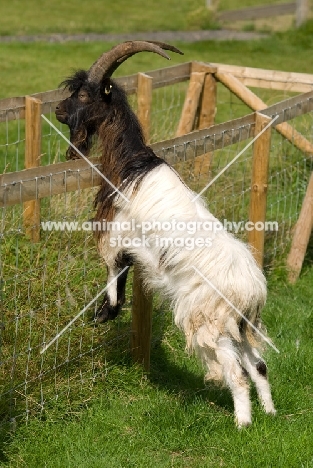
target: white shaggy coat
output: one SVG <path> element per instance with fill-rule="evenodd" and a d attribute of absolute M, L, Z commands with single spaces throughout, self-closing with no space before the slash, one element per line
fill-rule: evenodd
<path fill-rule="evenodd" d="M 99 238 L 99 251 L 109 268 L 109 282 L 118 272 L 114 261 L 122 251 L 129 253 L 143 269 L 143 276 L 146 288 L 159 290 L 163 296 L 170 300 L 173 310 L 175 323 L 185 334 L 188 349 L 195 351 L 202 361 L 206 369 L 206 378 L 225 383 L 233 394 L 236 423 L 240 427 L 251 423 L 251 413 L 247 372 L 255 383 L 261 401 L 266 412 L 275 413 L 266 373 L 257 370 L 259 363 L 264 364 L 259 353 L 260 337 L 251 327 L 249 323 L 260 329 L 260 312 L 266 301 L 266 282 L 263 274 L 257 265 L 248 247 L 222 228 L 217 219 L 208 211 L 202 199 L 198 198 L 194 201 L 195 195 L 181 180 L 174 170 L 164 163 L 146 175 L 137 189 L 132 185 L 123 192 L 130 202 L 117 195 L 114 204 L 115 212 L 114 221 L 119 222 L 134 220 L 135 229 L 118 233 L 123 238 L 127 238 L 127 248 L 116 242 L 117 233 L 112 231 L 102 234 Z M 161 230 L 152 228 L 145 233 L 145 245 L 138 245 L 138 239 L 143 239 L 142 224 L 148 221 L 171 222 L 197 222 L 199 229 L 192 235 L 185 230 Z M 116 285 L 112 284 L 108 291 L 112 305 L 117 301 Z M 199 239 L 199 247 L 189 248 L 187 238 Z M 160 245 L 160 238 L 171 238 L 174 242 L 164 246 Z M 136 246 L 130 244 L 133 239 L 137 239 Z M 212 225 L 211 231 L 207 227 L 210 221 Z M 243 314 L 246 320 L 239 314 L 238 309 Z M 205 221 L 206 229 L 202 228 Z"/>

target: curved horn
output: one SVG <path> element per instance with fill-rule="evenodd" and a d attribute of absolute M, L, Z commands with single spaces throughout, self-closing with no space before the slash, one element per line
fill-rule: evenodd
<path fill-rule="evenodd" d="M 170 60 L 170 57 L 163 50 L 169 50 L 176 53 L 183 54 L 180 50 L 173 46 L 161 42 L 153 41 L 127 41 L 116 46 L 107 52 L 103 53 L 95 63 L 91 67 L 88 72 L 88 81 L 99 82 L 104 75 L 110 77 L 117 68 L 126 60 L 133 55 L 143 51 L 154 52 Z"/>

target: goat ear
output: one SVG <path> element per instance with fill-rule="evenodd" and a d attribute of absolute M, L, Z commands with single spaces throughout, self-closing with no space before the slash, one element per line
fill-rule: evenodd
<path fill-rule="evenodd" d="M 102 97 L 104 101 L 108 102 L 111 100 L 112 94 L 112 88 L 113 86 L 111 80 L 108 78 L 104 78 L 101 83 L 100 85 L 100 89 L 101 97 Z"/>

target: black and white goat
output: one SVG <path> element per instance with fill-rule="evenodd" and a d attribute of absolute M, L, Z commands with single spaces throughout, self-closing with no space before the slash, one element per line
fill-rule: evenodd
<path fill-rule="evenodd" d="M 108 268 L 108 280 L 111 284 L 97 313 L 97 321 L 102 322 L 115 318 L 124 302 L 127 271 L 116 278 L 125 266 L 134 262 L 141 266 L 146 287 L 158 290 L 171 301 L 176 325 L 184 332 L 188 349 L 195 351 L 207 369 L 206 378 L 227 384 L 233 396 L 236 424 L 240 427 L 251 424 L 251 408 L 248 377 L 255 383 L 258 394 L 266 413 L 275 413 L 267 376 L 267 369 L 259 351 L 262 339 L 260 313 L 266 299 L 266 282 L 248 247 L 223 229 L 220 223 L 207 209 L 204 202 L 187 187 L 173 169 L 155 154 L 145 143 L 141 127 L 127 100 L 125 93 L 111 78 L 112 73 L 127 58 L 138 52 L 146 50 L 165 56 L 164 50 L 179 51 L 168 44 L 136 41 L 118 45 L 105 54 L 87 71 L 79 71 L 63 83 L 72 95 L 60 103 L 56 110 L 57 119 L 70 127 L 71 142 L 84 154 L 88 156 L 95 134 L 101 156 L 102 172 L 118 190 L 104 180 L 96 196 L 95 205 L 97 210 L 95 220 L 102 223 L 114 222 L 115 227 L 131 224 L 131 228 L 117 231 L 108 230 L 97 233 L 98 249 Z M 66 154 L 69 159 L 79 157 L 70 146 Z"/>

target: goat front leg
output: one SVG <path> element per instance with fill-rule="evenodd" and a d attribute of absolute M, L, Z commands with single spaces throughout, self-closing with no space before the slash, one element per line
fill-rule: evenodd
<path fill-rule="evenodd" d="M 125 302 L 125 292 L 128 272 L 129 268 L 121 273 L 124 268 L 132 264 L 131 260 L 127 256 L 123 256 L 121 260 L 116 261 L 113 266 L 108 266 L 108 276 L 107 280 L 108 286 L 101 305 L 97 310 L 94 318 L 97 323 L 104 323 L 110 320 L 114 320 L 118 315 Z"/>

